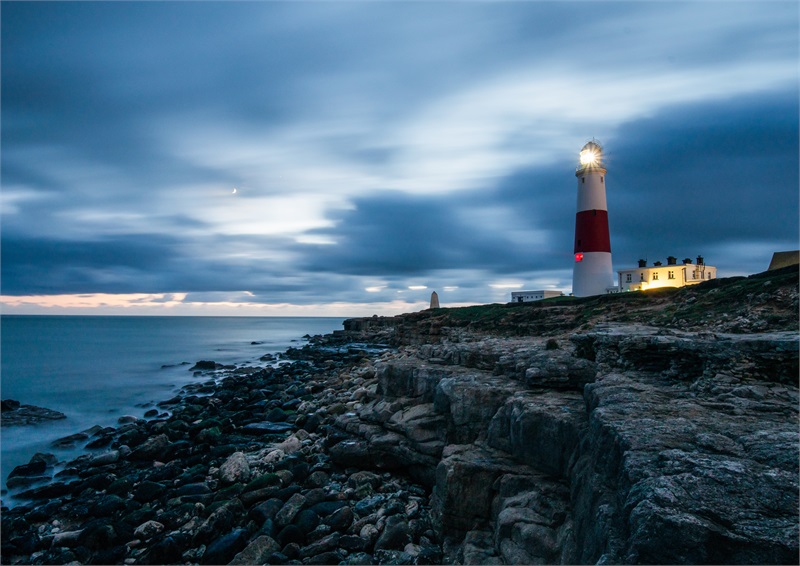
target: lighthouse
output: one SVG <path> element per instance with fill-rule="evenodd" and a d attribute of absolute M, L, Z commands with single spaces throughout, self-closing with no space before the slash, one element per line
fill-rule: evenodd
<path fill-rule="evenodd" d="M 578 297 L 605 294 L 614 281 L 612 265 L 605 183 L 606 171 L 603 159 L 603 150 L 599 143 L 593 140 L 584 145 L 579 155 L 579 164 L 576 171 L 578 193 L 574 249 L 573 294 Z"/>

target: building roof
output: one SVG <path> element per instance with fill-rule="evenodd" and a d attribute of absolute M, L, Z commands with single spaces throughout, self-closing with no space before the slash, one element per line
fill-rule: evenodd
<path fill-rule="evenodd" d="M 791 251 L 774 252 L 768 268 L 768 271 L 774 270 L 793 265 L 796 265 L 800 263 L 800 250 Z"/>

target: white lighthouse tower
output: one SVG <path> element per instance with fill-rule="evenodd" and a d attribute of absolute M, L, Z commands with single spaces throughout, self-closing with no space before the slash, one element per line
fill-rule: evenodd
<path fill-rule="evenodd" d="M 603 161 L 602 147 L 593 139 L 584 145 L 579 156 L 580 162 L 576 170 L 578 192 L 574 250 L 573 295 L 578 297 L 605 294 L 615 280 L 612 265 L 605 183 L 606 170 Z"/>

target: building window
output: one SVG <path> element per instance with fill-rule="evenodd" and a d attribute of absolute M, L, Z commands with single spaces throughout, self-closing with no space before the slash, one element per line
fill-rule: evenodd
<path fill-rule="evenodd" d="M 640 274 L 640 281 L 645 281 L 645 273 L 643 272 L 641 273 Z"/>
<path fill-rule="evenodd" d="M 675 279 L 674 272 L 675 271 L 668 271 L 668 279 Z"/>
<path fill-rule="evenodd" d="M 602 175 L 600 178 L 601 184 L 605 183 L 604 182 L 604 178 Z"/>
<path fill-rule="evenodd" d="M 584 182 L 585 184 L 585 177 L 583 177 L 581 179 L 583 184 Z"/>
<path fill-rule="evenodd" d="M 631 282 L 632 280 L 632 274 L 628 273 L 626 276 L 626 282 Z"/>
<path fill-rule="evenodd" d="M 709 271 L 708 276 L 708 277 L 706 278 L 711 279 L 711 271 L 710 273 Z"/>
<path fill-rule="evenodd" d="M 653 275 L 652 279 L 654 280 L 658 280 L 658 272 L 654 272 Z"/>

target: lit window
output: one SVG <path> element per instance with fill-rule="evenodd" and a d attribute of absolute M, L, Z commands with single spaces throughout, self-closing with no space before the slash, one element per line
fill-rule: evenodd
<path fill-rule="evenodd" d="M 658 272 L 654 272 L 653 275 L 652 279 L 654 280 L 658 280 Z"/>
<path fill-rule="evenodd" d="M 668 279 L 674 279 L 674 271 L 668 271 Z"/>
<path fill-rule="evenodd" d="M 576 262 L 580 262 L 583 260 L 584 254 L 582 253 L 576 253 L 575 256 L 575 260 Z"/>

